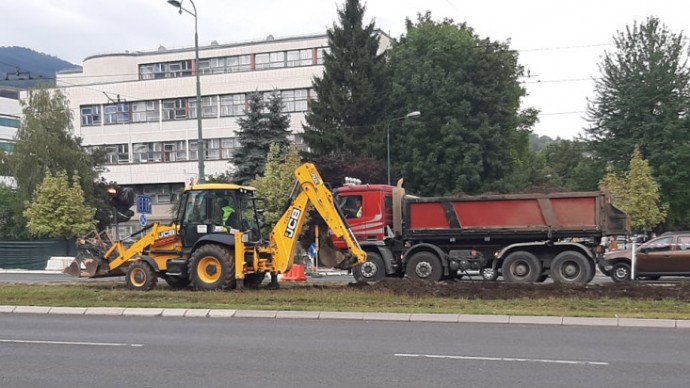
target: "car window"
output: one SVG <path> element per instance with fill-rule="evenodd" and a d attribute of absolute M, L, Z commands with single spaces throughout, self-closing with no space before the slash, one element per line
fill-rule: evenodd
<path fill-rule="evenodd" d="M 681 250 L 690 250 L 690 236 L 678 236 L 677 245 L 678 243 L 678 249 Z"/>
<path fill-rule="evenodd" d="M 669 251 L 672 249 L 673 237 L 671 236 L 669 237 L 661 237 L 650 241 L 644 245 L 646 252 L 660 252 Z"/>

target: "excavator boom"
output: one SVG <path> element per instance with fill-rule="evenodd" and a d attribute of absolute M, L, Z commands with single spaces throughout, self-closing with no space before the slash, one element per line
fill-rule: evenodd
<path fill-rule="evenodd" d="M 296 252 L 298 241 L 307 215 L 308 205 L 312 205 L 325 221 L 334 234 L 345 241 L 351 253 L 359 264 L 366 262 L 367 256 L 358 243 L 339 209 L 334 203 L 332 194 L 324 184 L 322 178 L 313 164 L 307 162 L 294 170 L 297 180 L 295 189 L 293 189 L 293 200 L 272 231 L 270 237 L 270 246 L 274 253 L 274 262 L 277 272 L 285 272 L 292 264 Z"/>

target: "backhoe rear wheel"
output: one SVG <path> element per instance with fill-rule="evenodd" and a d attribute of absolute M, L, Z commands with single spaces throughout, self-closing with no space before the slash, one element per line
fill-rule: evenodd
<path fill-rule="evenodd" d="M 151 266 L 146 261 L 137 261 L 128 267 L 126 275 L 126 282 L 127 286 L 130 290 L 143 291 L 147 291 L 151 290 L 156 286 L 158 278 L 157 275 Z"/>
<path fill-rule="evenodd" d="M 204 291 L 234 288 L 236 284 L 234 255 L 231 250 L 215 244 L 207 244 L 200 247 L 192 253 L 190 261 L 190 266 L 189 270 L 191 282 L 195 289 Z"/>

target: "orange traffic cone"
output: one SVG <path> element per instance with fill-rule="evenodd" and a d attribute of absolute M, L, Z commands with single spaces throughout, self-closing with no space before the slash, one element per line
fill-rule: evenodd
<path fill-rule="evenodd" d="M 282 280 L 284 281 L 303 282 L 308 281 L 304 270 L 304 266 L 299 264 L 294 264 L 289 271 L 282 276 Z"/>

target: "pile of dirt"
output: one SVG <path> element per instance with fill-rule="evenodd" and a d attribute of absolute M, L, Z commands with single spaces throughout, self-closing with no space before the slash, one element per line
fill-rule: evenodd
<path fill-rule="evenodd" d="M 427 296 L 484 300 L 505 300 L 525 298 L 537 299 L 548 298 L 589 298 L 593 299 L 608 298 L 624 298 L 654 300 L 670 299 L 683 300 L 690 300 L 690 284 L 684 282 L 674 283 L 620 283 L 590 284 L 583 286 L 570 286 L 551 283 L 545 284 L 518 284 L 501 282 L 473 281 L 457 281 L 429 282 L 409 279 L 387 278 L 375 284 L 350 284 L 351 287 L 360 287 L 370 291 L 387 292 L 395 295 L 418 296 Z"/>

